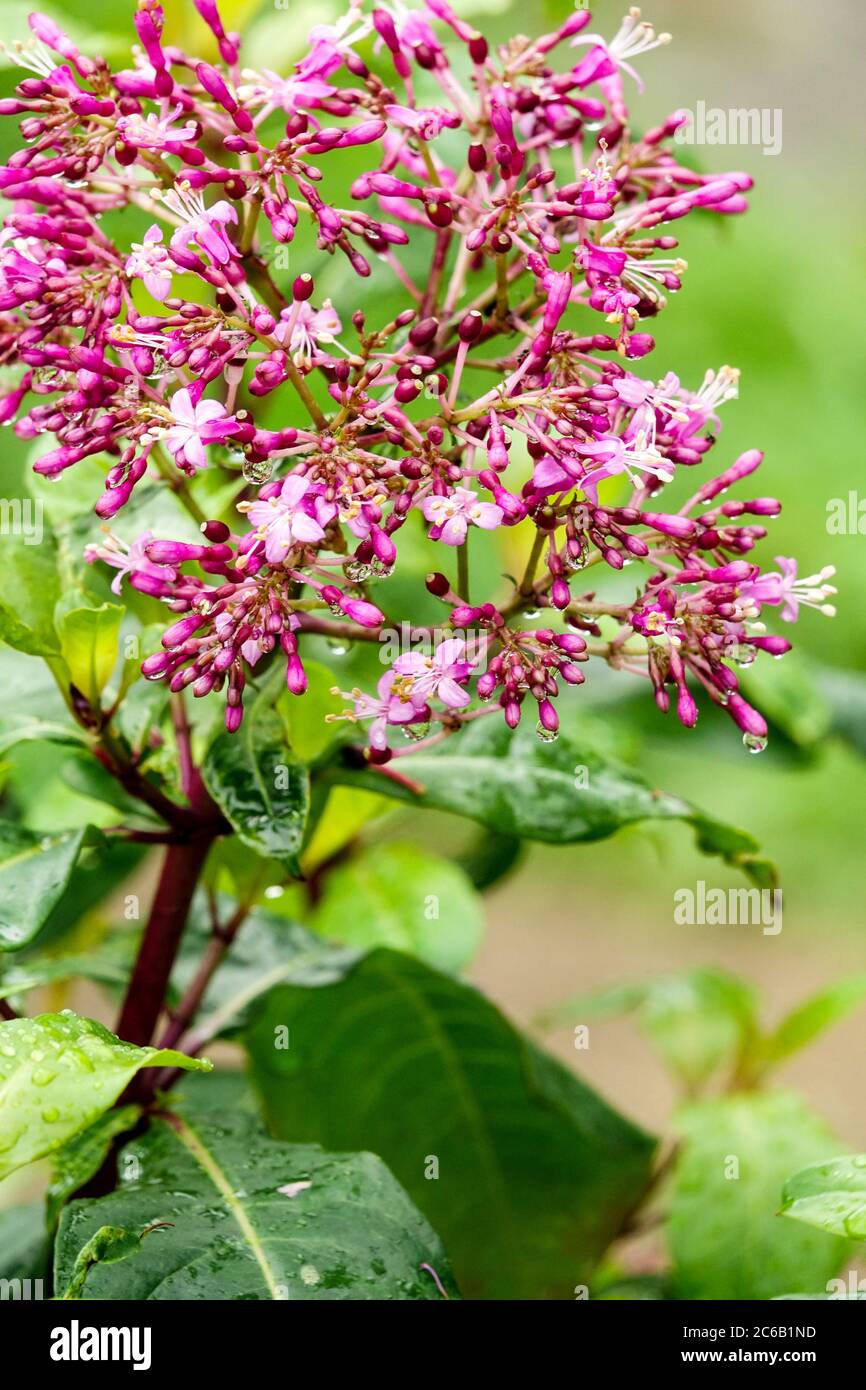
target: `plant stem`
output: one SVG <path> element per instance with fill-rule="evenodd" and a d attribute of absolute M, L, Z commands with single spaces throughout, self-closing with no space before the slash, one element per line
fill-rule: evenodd
<path fill-rule="evenodd" d="M 167 846 L 144 938 L 133 970 L 117 1027 L 118 1034 L 123 1040 L 142 1046 L 149 1045 L 162 1008 L 170 976 L 197 883 L 215 836 L 213 830 L 201 830 L 181 842 Z"/>
<path fill-rule="evenodd" d="M 469 579 L 468 532 L 463 544 L 457 547 L 457 593 L 466 603 L 470 603 Z"/>

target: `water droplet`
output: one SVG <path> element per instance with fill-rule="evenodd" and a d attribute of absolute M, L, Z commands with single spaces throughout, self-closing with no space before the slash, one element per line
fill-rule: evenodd
<path fill-rule="evenodd" d="M 347 654 L 349 647 L 344 639 L 335 637 L 326 638 L 326 644 L 331 652 L 340 656 Z"/>
<path fill-rule="evenodd" d="M 750 754 L 759 754 L 767 747 L 768 741 L 767 737 L 746 733 L 742 736 L 744 745 Z"/>
<path fill-rule="evenodd" d="M 539 618 L 542 610 L 532 607 L 534 608 L 527 608 L 523 610 L 523 615 L 526 619 L 531 621 Z"/>
<path fill-rule="evenodd" d="M 346 576 L 352 583 L 362 583 L 373 577 L 374 572 L 372 566 L 364 562 L 356 560 L 350 560 L 343 567 Z"/>
<path fill-rule="evenodd" d="M 257 485 L 262 485 L 270 479 L 273 471 L 273 463 L 268 459 L 253 459 L 243 456 L 242 473 L 247 482 Z"/>
<path fill-rule="evenodd" d="M 24 934 L 23 929 L 19 927 L 4 923 L 0 923 L 0 941 L 12 944 L 18 943 L 23 940 Z"/>
<path fill-rule="evenodd" d="M 536 725 L 536 731 L 540 739 L 545 743 L 553 743 L 558 737 L 558 731 L 546 728 L 539 719 Z"/>
<path fill-rule="evenodd" d="M 45 1123 L 51 1124 L 55 1122 L 59 1119 L 59 1110 L 55 1107 L 50 1107 L 42 1112 L 42 1118 Z"/>
<path fill-rule="evenodd" d="M 413 742 L 417 742 L 426 737 L 430 730 L 430 720 L 425 722 L 402 726 L 402 730 L 404 737 Z"/>
<path fill-rule="evenodd" d="M 33 1084 L 40 1087 L 47 1085 L 56 1077 L 57 1073 L 47 1068 L 36 1068 L 32 1074 L 32 1078 Z"/>

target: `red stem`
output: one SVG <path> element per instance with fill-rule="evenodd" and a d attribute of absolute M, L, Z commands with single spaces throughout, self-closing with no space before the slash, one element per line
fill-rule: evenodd
<path fill-rule="evenodd" d="M 162 1007 L 171 973 L 198 879 L 215 836 L 212 830 L 203 830 L 178 843 L 169 845 L 166 849 L 158 884 L 141 948 L 129 984 L 116 1031 L 122 1039 L 140 1046 L 150 1044 Z"/>

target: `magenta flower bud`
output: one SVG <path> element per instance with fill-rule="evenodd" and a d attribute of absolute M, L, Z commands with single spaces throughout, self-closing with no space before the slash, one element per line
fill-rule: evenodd
<path fill-rule="evenodd" d="M 791 642 L 782 637 L 774 635 L 749 637 L 749 644 L 755 647 L 768 652 L 775 657 L 779 657 L 790 651 L 792 646 Z"/>
<path fill-rule="evenodd" d="M 370 536 L 375 554 L 380 563 L 389 568 L 393 566 L 397 556 L 396 546 L 390 537 L 379 527 L 375 526 L 371 528 Z"/>
<path fill-rule="evenodd" d="M 559 610 L 563 610 L 568 607 L 571 600 L 570 590 L 567 581 L 558 576 L 554 581 L 551 587 L 551 599 L 553 606 Z"/>
<path fill-rule="evenodd" d="M 161 652 L 152 655 L 145 659 L 141 666 L 142 674 L 149 679 L 159 679 L 171 668 L 174 659 L 169 653 Z"/>
<path fill-rule="evenodd" d="M 313 277 L 308 273 L 304 272 L 298 276 L 294 280 L 292 288 L 293 298 L 296 302 L 303 302 L 310 299 L 314 291 L 314 284 Z"/>
<path fill-rule="evenodd" d="M 678 686 L 677 705 L 677 715 L 681 723 L 688 728 L 694 727 L 698 719 L 698 709 L 695 701 L 684 682 Z"/>
<path fill-rule="evenodd" d="M 482 144 L 473 143 L 469 146 L 467 154 L 467 161 L 471 172 L 480 173 L 486 168 L 488 161 L 486 150 Z"/>
<path fill-rule="evenodd" d="M 568 662 L 564 662 L 558 668 L 559 674 L 567 683 L 575 685 L 585 682 L 585 675 L 578 665 Z"/>
<path fill-rule="evenodd" d="M 553 639 L 556 646 L 570 656 L 580 655 L 586 651 L 586 643 L 585 639 L 575 633 L 563 633 L 556 635 Z"/>
<path fill-rule="evenodd" d="M 478 621 L 482 616 L 482 609 L 466 605 L 460 605 L 453 609 L 450 615 L 450 622 L 453 627 L 458 628 L 465 628 Z"/>
<path fill-rule="evenodd" d="M 228 733 L 235 733 L 240 728 L 243 717 L 243 706 L 240 704 L 227 704 L 225 711 L 225 727 Z"/>
<path fill-rule="evenodd" d="M 350 597 L 340 596 L 339 606 L 348 617 L 362 626 L 372 628 L 381 626 L 385 621 L 384 614 L 373 604 L 365 600 Z"/>
<path fill-rule="evenodd" d="M 507 726 L 512 730 L 516 728 L 520 722 L 521 716 L 521 711 L 519 703 L 513 699 L 509 699 L 504 704 L 504 715 Z"/>
<path fill-rule="evenodd" d="M 162 638 L 162 644 L 165 648 L 170 649 L 181 646 L 201 627 L 205 620 L 200 614 L 190 614 L 168 628 Z"/>
<path fill-rule="evenodd" d="M 458 328 L 458 336 L 461 343 L 470 344 L 477 340 L 483 330 L 483 318 L 479 311 L 471 309 L 462 319 Z"/>
<path fill-rule="evenodd" d="M 768 730 L 767 725 L 762 715 L 737 693 L 733 693 L 729 696 L 726 708 L 737 725 L 744 733 L 757 738 L 766 738 Z"/>
<path fill-rule="evenodd" d="M 223 543 L 229 540 L 231 533 L 229 527 L 224 523 L 217 520 L 208 520 L 201 524 L 200 529 L 208 541 L 218 543 Z"/>
<path fill-rule="evenodd" d="M 642 512 L 641 517 L 642 523 L 659 532 L 678 539 L 685 539 L 693 535 L 698 527 L 695 521 L 688 517 L 671 514 L 658 514 L 650 512 Z"/>
<path fill-rule="evenodd" d="M 438 572 L 431 572 L 426 576 L 425 585 L 428 591 L 432 594 L 438 597 L 443 597 L 449 592 L 450 584 L 446 576 Z"/>
<path fill-rule="evenodd" d="M 710 501 L 731 486 L 757 469 L 761 464 L 763 457 L 762 451 L 752 449 L 745 452 L 737 459 L 733 465 L 717 478 L 704 485 L 698 495 L 700 501 Z"/>
<path fill-rule="evenodd" d="M 479 698 L 483 700 L 489 699 L 493 693 L 498 683 L 496 674 L 491 671 L 487 671 L 477 680 L 476 691 Z"/>
<path fill-rule="evenodd" d="M 559 725 L 559 719 L 555 708 L 549 699 L 545 698 L 540 701 L 538 705 L 539 720 L 543 727 L 550 732 L 557 732 Z"/>

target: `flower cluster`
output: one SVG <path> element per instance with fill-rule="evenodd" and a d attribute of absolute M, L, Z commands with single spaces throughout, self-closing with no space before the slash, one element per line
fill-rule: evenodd
<path fill-rule="evenodd" d="M 556 736 L 559 686 L 581 684 L 590 655 L 650 680 L 658 707 L 694 725 L 697 693 L 726 709 L 753 749 L 764 745 L 767 724 L 742 696 L 734 666 L 791 645 L 765 628 L 768 612 L 792 621 L 801 602 L 828 612 L 830 570 L 798 582 L 793 560 L 762 572 L 752 553 L 781 506 L 774 498 L 721 499 L 756 470 L 762 456 L 749 450 L 674 510 L 658 503 L 664 488 L 693 467 L 699 479 L 719 429 L 718 409 L 738 391 L 736 370 L 709 371 L 697 389 L 643 365 L 655 345 L 648 329 L 685 274 L 673 225 L 699 208 L 721 217 L 743 213 L 751 180 L 745 173 L 701 174 L 681 164 L 670 143 L 685 111 L 640 135 L 630 127 L 623 88 L 639 79 L 632 63 L 666 41 L 632 9 L 612 39 L 591 33 L 585 9 L 536 39 L 515 36 L 496 51 L 443 0 L 426 0 L 423 9 L 353 0 L 339 23 L 313 29 L 306 54 L 289 75 L 240 67 L 240 37 L 225 32 L 214 0 L 194 0 L 215 38 L 217 65 L 163 43 L 163 13 L 156 0 L 139 0 L 133 65 L 119 72 L 80 51 L 49 17 L 31 15 L 32 42 L 9 51 L 29 71 L 0 113 L 19 118 L 24 145 L 0 171 L 0 189 L 11 203 L 0 245 L 0 342 L 4 367 L 20 369 L 0 408 L 22 438 L 53 437 L 35 469 L 53 478 L 90 455 L 109 461 L 97 515 L 115 517 L 145 476 L 162 475 L 196 514 L 196 474 L 235 459 L 243 470 L 232 518 L 203 521 L 200 545 L 143 535 L 127 548 L 114 535 L 86 551 L 177 615 L 144 673 L 199 696 L 222 690 L 229 730 L 239 727 L 249 669 L 280 647 L 291 692 L 305 692 L 304 635 L 377 640 L 387 620 L 366 590 L 396 567 L 403 528 L 421 528 L 455 572 L 427 577 L 452 635 L 432 654 L 399 657 L 372 694 L 353 690 L 346 718 L 371 721 L 369 757 L 387 762 L 389 725 L 449 730 L 497 705 L 512 728 L 534 704 L 541 737 Z M 518 527 L 525 536 L 526 570 L 509 591 L 472 601 L 469 558 L 474 532 Z M 585 588 L 584 572 L 596 564 L 617 572 L 637 560 L 645 573 L 633 599 L 609 600 Z M 375 326 L 353 305 L 353 282 L 377 274 L 386 311 Z M 133 207 L 151 220 L 140 240 L 119 245 L 104 215 Z M 335 307 L 316 290 L 327 257 L 343 259 L 342 292 Z M 471 659 L 459 632 L 471 626 L 483 634 L 484 663 Z M 355 173 L 345 207 L 328 192 Z M 543 608 L 551 625 L 528 626 Z"/>

